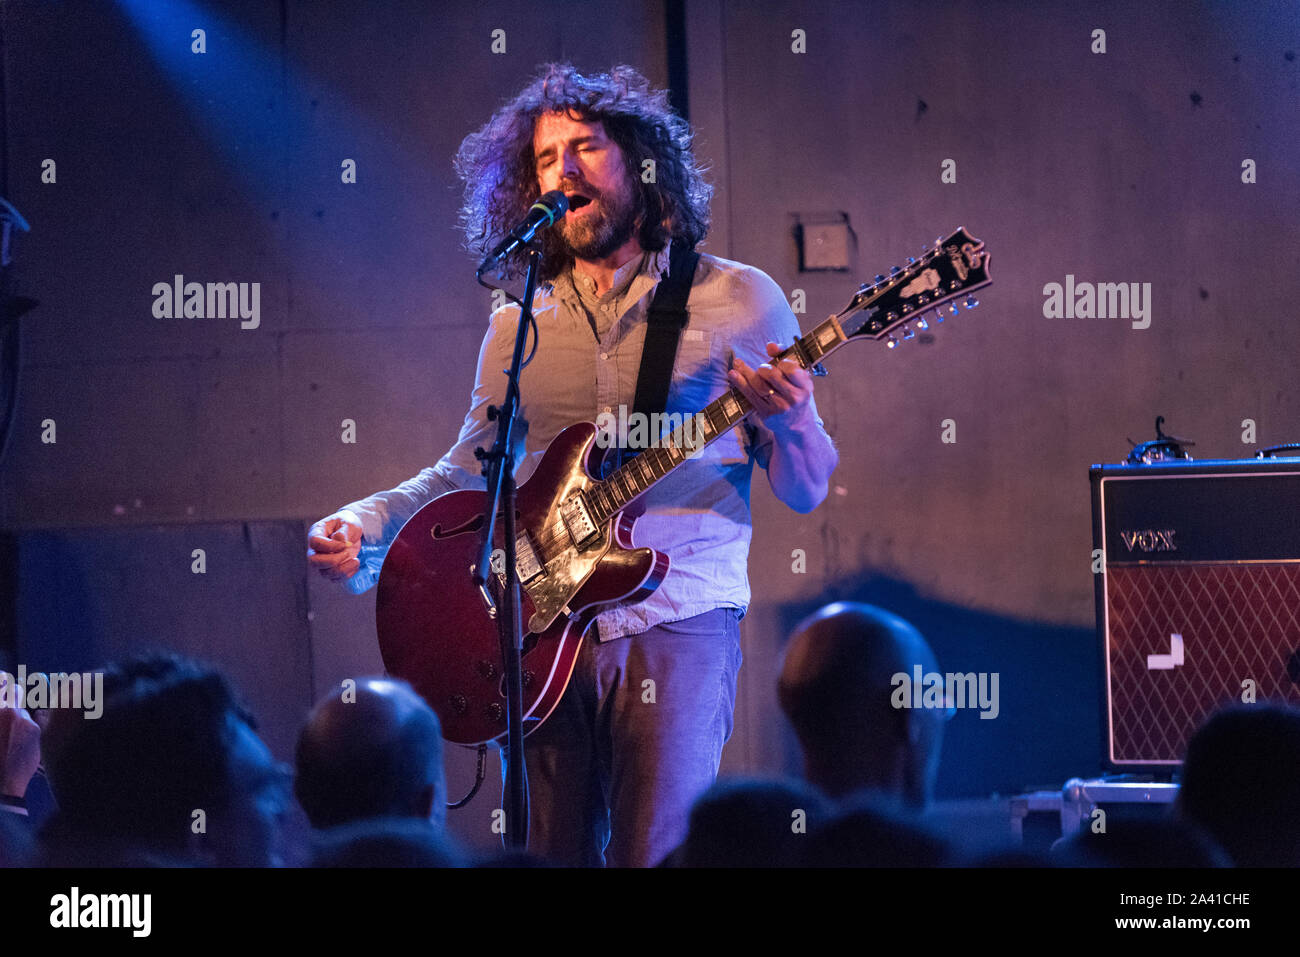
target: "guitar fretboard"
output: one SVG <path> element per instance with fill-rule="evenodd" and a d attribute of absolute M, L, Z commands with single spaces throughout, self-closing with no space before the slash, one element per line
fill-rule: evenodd
<path fill-rule="evenodd" d="M 655 443 L 626 461 L 603 480 L 588 487 L 585 493 L 599 523 L 607 521 L 692 456 L 732 429 L 752 412 L 753 408 L 740 392 L 732 387 L 665 437 L 650 437 Z M 804 368 L 810 368 L 848 339 L 838 317 L 830 317 L 778 355 L 775 361 L 792 358 Z"/>

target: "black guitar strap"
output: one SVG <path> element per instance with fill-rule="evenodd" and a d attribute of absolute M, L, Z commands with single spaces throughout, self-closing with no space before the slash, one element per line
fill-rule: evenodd
<path fill-rule="evenodd" d="M 645 415 L 647 422 L 651 414 L 665 412 L 672 373 L 681 333 L 688 320 L 686 305 L 700 254 L 681 245 L 675 245 L 671 248 L 668 275 L 659 282 L 648 309 L 647 327 L 632 413 Z M 638 450 L 626 450 L 622 458 L 631 458 Z"/>

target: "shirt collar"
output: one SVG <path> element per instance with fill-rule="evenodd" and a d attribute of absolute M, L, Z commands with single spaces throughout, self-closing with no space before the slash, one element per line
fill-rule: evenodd
<path fill-rule="evenodd" d="M 670 259 L 671 241 L 660 251 L 635 257 L 616 270 L 611 289 L 627 291 L 638 276 L 645 275 L 656 283 L 667 273 Z M 576 286 L 572 265 L 567 268 L 551 282 L 551 290 L 557 297 L 569 301 L 580 299 Z"/>

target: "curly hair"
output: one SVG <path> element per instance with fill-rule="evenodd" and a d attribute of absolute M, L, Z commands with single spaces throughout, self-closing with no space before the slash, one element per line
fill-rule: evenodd
<path fill-rule="evenodd" d="M 652 90 L 647 79 L 628 65 L 615 66 L 609 73 L 583 75 L 569 62 L 543 65 L 534 80 L 503 107 L 479 130 L 464 138 L 455 160 L 455 172 L 466 183 L 460 221 L 468 250 L 484 256 L 524 217 L 539 192 L 532 138 L 538 116 L 561 111 L 582 122 L 601 122 L 607 134 L 621 149 L 630 180 L 636 185 L 639 245 L 650 251 L 662 250 L 670 239 L 692 248 L 704 239 L 709 227 L 709 205 L 714 188 L 703 179 L 704 170 L 692 154 L 693 131 L 668 105 L 666 90 Z M 540 281 L 550 281 L 570 266 L 573 259 L 555 230 L 540 232 L 543 258 Z M 525 271 L 525 251 L 519 250 L 503 263 L 503 274 L 516 278 Z M 654 160 L 654 182 L 646 183 L 641 176 L 644 160 Z"/>

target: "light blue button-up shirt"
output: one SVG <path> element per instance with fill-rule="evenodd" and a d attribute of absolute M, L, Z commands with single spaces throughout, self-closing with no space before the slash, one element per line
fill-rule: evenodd
<path fill-rule="evenodd" d="M 596 618 L 600 639 L 609 640 L 726 606 L 745 611 L 751 599 L 746 566 L 751 535 L 750 483 L 754 462 L 766 469 L 775 436 L 753 415 L 662 480 L 642 497 L 646 509 L 635 526 L 634 543 L 668 553 L 671 569 L 658 590 L 644 602 L 607 609 Z M 522 485 L 533 472 L 550 442 L 567 426 L 632 409 L 646 329 L 646 314 L 653 291 L 668 265 L 669 249 L 632 259 L 616 273 L 609 293 L 599 298 L 587 288 L 585 309 L 570 269 L 537 291 L 533 306 L 540 336 L 536 354 L 521 377 L 521 413 L 528 423 L 527 435 L 515 451 L 515 478 Z M 730 388 L 725 374 L 737 355 L 754 368 L 767 361 L 766 342 L 790 343 L 800 329 L 777 283 L 757 268 L 702 254 L 687 303 L 689 321 L 681 334 L 666 411 L 690 416 Z M 497 425 L 487 419 L 487 406 L 502 404 L 520 309 L 512 304 L 494 312 L 480 352 L 476 382 L 458 440 L 440 461 L 399 486 L 345 506 L 360 518 L 364 533 L 361 554 L 362 569 L 347 582 L 358 593 L 373 586 L 390 543 L 407 519 L 436 496 L 460 488 L 486 488 L 474 448 L 492 446 Z"/>

